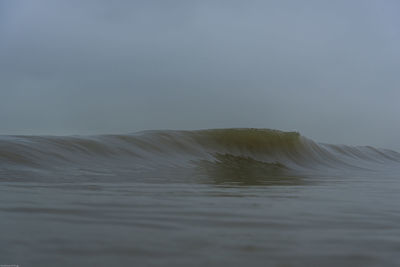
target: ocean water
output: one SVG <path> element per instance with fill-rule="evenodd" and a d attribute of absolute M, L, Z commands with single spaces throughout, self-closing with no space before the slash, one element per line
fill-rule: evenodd
<path fill-rule="evenodd" d="M 17 264 L 21 266 L 400 266 L 400 154 L 394 151 L 374 148 L 324 144 L 317 143 L 297 133 L 263 129 L 218 129 L 195 131 L 148 131 L 127 135 L 78 136 L 0 136 L 0 264 Z"/>

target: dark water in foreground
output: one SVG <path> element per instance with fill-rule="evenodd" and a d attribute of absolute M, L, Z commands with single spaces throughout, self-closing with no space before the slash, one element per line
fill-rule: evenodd
<path fill-rule="evenodd" d="M 0 229 L 1 235 L 0 264 L 17 264 L 24 266 L 258 266 L 400 266 L 400 153 L 368 147 L 353 147 L 318 144 L 297 134 L 266 130 L 227 129 L 189 132 L 175 131 L 160 131 L 121 136 L 64 137 L 0 137 Z"/>

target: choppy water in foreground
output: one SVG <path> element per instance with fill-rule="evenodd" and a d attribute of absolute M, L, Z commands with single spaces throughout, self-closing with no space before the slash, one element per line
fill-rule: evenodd
<path fill-rule="evenodd" d="M 17 264 L 24 266 L 270 266 L 400 266 L 400 154 L 393 151 L 373 148 L 318 144 L 298 134 L 269 130 L 243 129 L 222 129 L 199 131 L 153 131 L 127 135 L 112 135 L 77 137 L 31 136 L 0 136 L 0 229 L 1 235 L 0 264 Z"/>

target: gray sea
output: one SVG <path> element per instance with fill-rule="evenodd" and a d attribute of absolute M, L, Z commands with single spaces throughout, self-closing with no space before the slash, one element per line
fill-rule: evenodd
<path fill-rule="evenodd" d="M 75 136 L 0 136 L 0 264 L 27 266 L 400 266 L 400 154 L 395 151 L 371 147 L 334 145 L 317 143 L 297 133 L 263 129 L 216 129 L 195 131 L 148 131 L 125 135 Z"/>

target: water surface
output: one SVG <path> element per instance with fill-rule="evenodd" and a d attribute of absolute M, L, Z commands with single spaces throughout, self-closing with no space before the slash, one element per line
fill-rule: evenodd
<path fill-rule="evenodd" d="M 245 266 L 395 266 L 400 264 L 400 233 L 399 192 L 400 156 L 397 152 L 369 147 L 359 147 L 319 144 L 298 134 L 260 129 L 221 129 L 201 131 L 155 131 L 126 135 L 56 137 L 52 136 L 5 136 L 0 139 L 0 223 L 2 246 L 0 253 L 1 264 L 17 264 L 25 266 Z"/>

